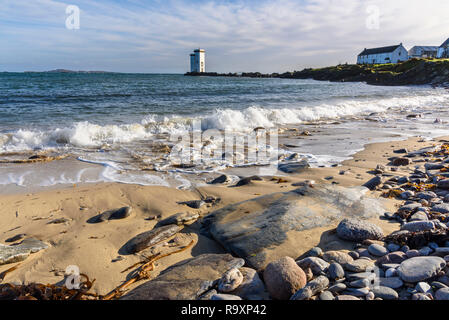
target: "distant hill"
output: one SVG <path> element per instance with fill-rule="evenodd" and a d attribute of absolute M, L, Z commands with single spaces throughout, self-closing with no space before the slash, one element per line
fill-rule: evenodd
<path fill-rule="evenodd" d="M 98 71 L 78 71 L 63 69 L 54 69 L 56 70 L 42 71 L 25 71 L 25 73 L 65 73 L 90 74 L 109 74 L 118 73 L 116 72 Z"/>

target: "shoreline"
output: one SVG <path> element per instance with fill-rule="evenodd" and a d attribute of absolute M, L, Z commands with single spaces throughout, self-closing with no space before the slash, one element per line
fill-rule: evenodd
<path fill-rule="evenodd" d="M 147 187 L 114 183 L 105 183 L 52 190 L 28 194 L 0 195 L 0 204 L 2 208 L 1 244 L 18 233 L 41 240 L 50 245 L 48 249 L 32 254 L 24 262 L 0 265 L 0 273 L 19 264 L 17 269 L 7 274 L 3 283 L 16 282 L 60 283 L 64 278 L 64 269 L 70 265 L 76 265 L 80 267 L 81 272 L 96 280 L 93 289 L 97 294 L 105 294 L 125 281 L 125 275 L 120 271 L 140 260 L 139 255 L 121 255 L 118 250 L 134 235 L 153 228 L 157 222 L 179 212 L 199 212 L 201 216 L 235 203 L 274 193 L 290 191 L 296 189 L 292 184 L 306 180 L 315 180 L 316 185 L 330 185 L 334 182 L 343 187 L 360 186 L 373 177 L 368 172 L 379 164 L 386 164 L 387 158 L 395 155 L 393 151 L 399 148 L 417 149 L 434 144 L 434 141 L 420 142 L 420 138 L 413 137 L 405 141 L 384 142 L 366 145 L 365 149 L 355 154 L 353 159 L 344 161 L 340 167 L 309 169 L 302 173 L 281 178 L 276 182 L 266 178 L 262 181 L 254 181 L 250 185 L 237 188 L 225 186 L 214 186 L 198 187 L 199 192 L 162 187 Z M 184 244 L 194 241 L 195 245 L 190 249 L 159 262 L 152 273 L 153 278 L 167 267 L 185 259 L 205 253 L 226 253 L 225 249 L 217 242 L 201 234 L 199 222 L 186 227 L 175 241 Z M 324 249 L 328 243 L 340 242 L 336 236 L 327 236 L 323 243 L 322 235 L 336 226 L 329 228 L 320 228 L 302 232 L 301 251 L 306 252 L 321 242 Z M 130 205 L 134 211 L 129 218 L 118 221 L 111 221 L 100 224 L 90 224 L 85 221 L 101 212 Z M 198 210 L 191 209 L 176 202 L 198 200 L 200 195 L 221 198 L 219 204 L 213 206 L 207 205 Z M 380 220 L 376 222 L 388 233 L 396 230 L 398 226 Z M 387 205 L 393 208 L 400 202 L 396 200 L 389 200 Z M 406 175 L 408 171 L 400 168 L 394 175 Z M 63 222 L 55 224 L 49 222 L 62 218 Z M 372 196 L 379 196 L 379 192 L 373 192 Z M 437 141 L 447 137 L 440 137 Z"/>

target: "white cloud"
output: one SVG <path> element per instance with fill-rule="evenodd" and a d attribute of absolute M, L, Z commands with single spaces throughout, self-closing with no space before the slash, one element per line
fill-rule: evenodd
<path fill-rule="evenodd" d="M 80 69 L 89 68 L 136 72 L 182 72 L 188 70 L 188 54 L 193 48 L 202 47 L 207 50 L 207 62 L 209 71 L 255 71 L 270 72 L 300 69 L 304 67 L 329 65 L 341 62 L 354 62 L 357 54 L 366 47 L 396 44 L 403 42 L 406 46 L 440 44 L 449 36 L 449 22 L 445 15 L 449 10 L 449 0 L 429 0 L 425 2 L 418 0 L 317 0 L 231 1 L 189 1 L 185 0 L 163 1 L 128 1 L 126 5 L 104 1 L 100 2 L 84 0 L 71 3 L 52 0 L 3 0 L 0 17 L 0 38 L 4 38 L 7 50 L 0 53 L 1 69 L 19 68 L 26 69 L 46 69 L 58 67 Z M 81 30 L 65 30 L 65 7 L 69 4 L 77 4 L 81 10 Z M 366 29 L 367 8 L 371 5 L 379 6 L 381 16 L 379 31 Z"/>

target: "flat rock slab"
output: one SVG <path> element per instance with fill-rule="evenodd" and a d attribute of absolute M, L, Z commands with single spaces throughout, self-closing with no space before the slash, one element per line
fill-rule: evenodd
<path fill-rule="evenodd" d="M 205 254 L 193 258 L 182 261 L 170 267 L 161 273 L 158 277 L 139 286 L 132 290 L 121 298 L 123 300 L 196 300 L 203 294 L 212 288 L 215 282 L 221 278 L 224 273 L 231 269 L 242 267 L 244 263 L 243 259 L 235 258 L 228 254 Z"/>
<path fill-rule="evenodd" d="M 439 257 L 416 257 L 409 259 L 402 262 L 398 269 L 398 273 L 402 280 L 406 282 L 413 283 L 424 281 L 437 275 L 446 265 L 446 261 Z"/>
<path fill-rule="evenodd" d="M 288 237 L 299 236 L 302 231 L 334 225 L 345 217 L 356 217 L 360 219 L 367 219 L 381 216 L 385 211 L 382 199 L 370 199 L 363 195 L 369 190 L 363 187 L 351 188 L 345 188 L 328 184 L 327 186 L 315 187 L 306 186 L 290 192 L 272 194 L 228 206 L 214 212 L 204 219 L 203 230 L 222 245 L 231 253 L 245 259 L 249 266 L 259 270 L 264 268 L 269 262 L 280 259 L 286 251 L 291 256 L 296 258 L 302 255 L 304 250 Z"/>
<path fill-rule="evenodd" d="M 145 249 L 153 246 L 167 240 L 183 229 L 183 226 L 173 225 L 168 225 L 159 227 L 149 231 L 140 234 L 135 237 L 129 241 L 125 244 L 123 249 L 126 249 L 127 252 L 133 254 L 141 251 Z"/>
<path fill-rule="evenodd" d="M 27 259 L 31 253 L 35 253 L 44 249 L 48 248 L 48 245 L 41 241 L 34 238 L 30 238 L 21 242 L 20 244 L 16 245 L 7 246 L 7 245 L 0 244 L 0 265 L 18 262 Z"/>

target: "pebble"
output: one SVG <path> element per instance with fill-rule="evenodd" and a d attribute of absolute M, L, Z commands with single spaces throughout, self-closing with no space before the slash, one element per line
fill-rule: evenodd
<path fill-rule="evenodd" d="M 381 278 L 377 279 L 378 284 L 381 286 L 388 287 L 392 289 L 396 289 L 401 288 L 404 284 L 402 280 L 398 277 L 391 277 L 387 278 Z"/>
<path fill-rule="evenodd" d="M 322 257 L 325 261 L 329 263 L 333 263 L 335 262 L 340 264 L 343 265 L 347 263 L 353 262 L 354 260 L 350 255 L 344 252 L 338 251 L 328 251 L 324 253 Z"/>
<path fill-rule="evenodd" d="M 378 244 L 373 244 L 368 247 L 368 249 L 369 253 L 375 256 L 380 257 L 384 256 L 384 255 L 388 254 L 388 249 L 383 246 L 382 246 Z"/>
<path fill-rule="evenodd" d="M 317 257 L 310 257 L 297 261 L 298 266 L 302 269 L 310 268 L 312 271 L 314 275 L 319 275 L 322 273 L 326 272 L 329 267 L 329 263 L 322 259 Z"/>
<path fill-rule="evenodd" d="M 358 297 L 364 297 L 371 291 L 367 288 L 347 288 L 344 292 L 344 294 L 346 294 Z"/>
<path fill-rule="evenodd" d="M 324 276 L 320 276 L 306 284 L 303 288 L 297 291 L 290 299 L 291 300 L 306 300 L 323 291 L 327 288 L 329 284 L 329 279 Z"/>
<path fill-rule="evenodd" d="M 421 293 L 431 293 L 431 287 L 428 283 L 424 282 L 420 282 L 416 285 L 415 290 L 416 290 Z"/>
<path fill-rule="evenodd" d="M 423 256 L 427 256 L 431 254 L 433 250 L 429 247 L 424 247 L 419 250 L 419 255 Z"/>
<path fill-rule="evenodd" d="M 383 238 L 384 234 L 381 228 L 369 222 L 356 219 L 345 219 L 340 222 L 337 228 L 337 234 L 340 239 L 347 240 L 357 242 L 362 242 L 368 239 L 375 240 L 379 240 Z"/>
<path fill-rule="evenodd" d="M 435 253 L 433 254 L 443 257 L 447 255 L 449 255 L 449 247 L 440 247 L 435 249 Z"/>
<path fill-rule="evenodd" d="M 367 269 L 375 267 L 374 266 L 374 262 L 370 260 L 366 259 L 359 259 L 352 262 L 348 263 L 344 265 L 344 269 L 349 271 L 352 272 L 365 272 Z"/>
<path fill-rule="evenodd" d="M 351 251 L 347 254 L 350 256 L 355 260 L 359 258 L 360 256 L 358 252 L 354 251 Z"/>
<path fill-rule="evenodd" d="M 340 264 L 336 263 L 331 263 L 328 269 L 328 275 L 330 279 L 335 280 L 341 279 L 344 278 L 345 274 L 343 267 Z"/>
<path fill-rule="evenodd" d="M 391 252 L 394 252 L 399 250 L 400 248 L 400 246 L 394 243 L 391 243 L 387 245 L 387 249 Z"/>
<path fill-rule="evenodd" d="M 373 292 L 369 292 L 366 296 L 366 300 L 367 300 L 371 301 L 375 299 L 375 294 Z"/>
<path fill-rule="evenodd" d="M 215 294 L 211 296 L 211 300 L 242 300 L 242 298 L 238 296 L 226 294 Z"/>
<path fill-rule="evenodd" d="M 323 291 L 320 295 L 320 300 L 326 301 L 330 301 L 335 299 L 334 294 L 333 296 L 332 292 L 328 291 Z"/>
<path fill-rule="evenodd" d="M 407 257 L 405 253 L 401 251 L 395 251 L 397 252 L 392 252 L 378 259 L 377 259 L 376 263 L 377 265 L 392 264 L 399 264 L 403 262 L 403 261 L 407 259 Z"/>
<path fill-rule="evenodd" d="M 238 288 L 239 286 L 243 281 L 243 276 L 241 272 L 237 268 L 233 268 L 224 273 L 221 279 L 219 280 L 218 285 L 218 289 L 219 291 L 224 293 L 228 293 Z"/>
<path fill-rule="evenodd" d="M 408 258 L 412 258 L 420 256 L 420 254 L 418 250 L 410 250 L 406 252 L 406 254 Z"/>
<path fill-rule="evenodd" d="M 399 297 L 398 293 L 395 290 L 388 287 L 380 286 L 376 286 L 372 288 L 372 291 L 376 297 L 380 298 L 384 300 L 397 300 Z"/>
<path fill-rule="evenodd" d="M 438 300 L 449 300 L 449 288 L 441 288 L 443 289 L 439 289 L 435 294 L 435 299 Z"/>
<path fill-rule="evenodd" d="M 397 276 L 398 273 L 396 269 L 394 268 L 388 268 L 390 269 L 386 270 L 385 275 L 386 278 L 391 278 Z"/>
<path fill-rule="evenodd" d="M 359 279 L 361 280 L 356 280 L 349 283 L 349 286 L 355 288 L 365 288 L 369 286 L 370 284 L 370 280 L 368 279 Z"/>
<path fill-rule="evenodd" d="M 416 257 L 403 261 L 398 269 L 398 273 L 403 281 L 411 283 L 414 283 L 426 280 L 435 276 L 446 266 L 446 261 L 439 257 Z"/>
<path fill-rule="evenodd" d="M 342 301 L 361 300 L 360 299 L 352 295 L 340 295 L 335 298 L 335 300 Z"/>
<path fill-rule="evenodd" d="M 324 254 L 323 253 L 322 249 L 318 247 L 315 247 L 311 249 L 308 253 L 309 256 L 312 257 L 320 257 Z"/>
<path fill-rule="evenodd" d="M 343 291 L 348 287 L 343 283 L 339 283 L 334 285 L 330 287 L 329 287 L 328 291 L 332 292 L 333 293 L 338 293 Z"/>

